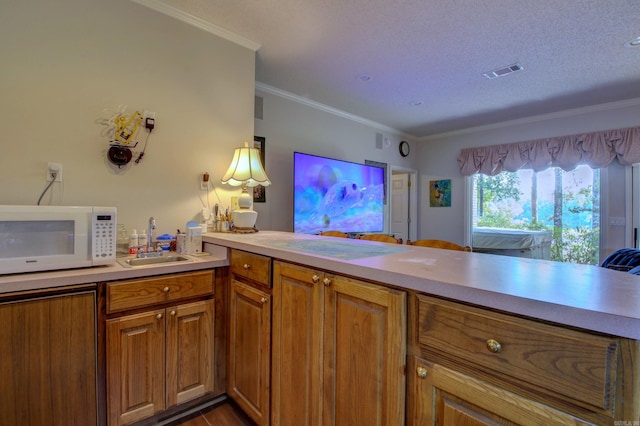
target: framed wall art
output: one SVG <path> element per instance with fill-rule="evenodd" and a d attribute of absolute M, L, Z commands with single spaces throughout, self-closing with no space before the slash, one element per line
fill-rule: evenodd
<path fill-rule="evenodd" d="M 262 165 L 266 173 L 265 160 L 265 137 L 254 136 L 254 148 L 258 149 L 260 153 L 260 157 Z M 254 187 L 253 188 L 253 202 L 266 202 L 266 196 L 265 187 L 259 185 Z"/>
<path fill-rule="evenodd" d="M 429 193 L 430 207 L 451 207 L 451 182 L 450 178 L 445 180 L 434 180 L 430 181 L 429 186 Z"/>

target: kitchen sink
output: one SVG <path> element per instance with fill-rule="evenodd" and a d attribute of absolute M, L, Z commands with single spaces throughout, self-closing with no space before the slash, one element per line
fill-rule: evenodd
<path fill-rule="evenodd" d="M 138 267 L 142 266 L 163 264 L 170 263 L 182 262 L 187 261 L 193 261 L 193 259 L 186 256 L 180 255 L 170 255 L 168 256 L 153 257 L 141 258 L 125 258 L 117 259 L 118 263 L 125 267 Z"/>

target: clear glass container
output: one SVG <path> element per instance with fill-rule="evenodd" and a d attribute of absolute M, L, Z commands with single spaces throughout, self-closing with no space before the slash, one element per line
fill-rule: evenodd
<path fill-rule="evenodd" d="M 129 253 L 129 236 L 127 232 L 125 224 L 117 224 L 116 243 L 116 256 L 120 257 L 121 256 L 127 256 Z"/>

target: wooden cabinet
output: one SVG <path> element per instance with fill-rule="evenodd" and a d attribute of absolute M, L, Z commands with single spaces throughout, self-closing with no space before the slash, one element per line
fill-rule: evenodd
<path fill-rule="evenodd" d="M 138 280 L 132 280 L 107 284 L 107 313 L 140 308 L 141 311 L 108 319 L 106 324 L 108 419 L 109 425 L 129 424 L 149 417 L 182 403 L 204 395 L 212 391 L 214 382 L 214 324 L 213 271 L 204 271 Z M 165 297 L 166 303 L 158 303 L 156 299 Z M 189 302 L 191 298 L 206 298 L 208 299 Z"/>
<path fill-rule="evenodd" d="M 271 259 L 267 257 L 232 249 L 230 260 L 230 271 L 229 338 L 228 395 L 259 425 L 269 425 L 271 340 Z"/>
<path fill-rule="evenodd" d="M 417 379 L 408 381 L 411 385 L 407 393 L 415 398 L 418 409 L 409 423 L 416 425 L 432 424 L 442 426 L 447 425 L 452 426 L 471 425 L 475 426 L 500 424 L 507 425 L 596 425 L 569 414 L 491 384 L 487 381 L 465 374 L 455 370 L 414 357 L 409 360 L 409 371 L 415 372 Z"/>
<path fill-rule="evenodd" d="M 164 410 L 164 401 L 165 331 L 164 310 L 160 309 L 107 321 L 107 376 L 108 414 L 109 425 L 128 424 L 151 416 Z"/>
<path fill-rule="evenodd" d="M 404 424 L 404 404 L 406 329 L 405 293 L 385 287 L 282 262 L 274 262 L 274 289 L 272 376 L 272 424 L 277 425 L 369 424 Z"/>
<path fill-rule="evenodd" d="M 578 331 L 418 294 L 412 310 L 415 328 L 410 343 L 411 348 L 409 384 L 409 423 L 417 425 L 432 422 L 437 425 L 482 424 L 613 424 L 615 420 L 638 419 L 638 404 L 633 402 L 639 379 L 632 367 L 639 352 L 638 344 L 629 340 Z"/>
<path fill-rule="evenodd" d="M 89 425 L 98 424 L 97 390 L 96 305 L 95 285 L 91 285 L 91 290 L 50 296 L 31 295 L 28 300 L 16 300 L 0 304 L 0 419 L 0 424 L 15 425 Z"/>

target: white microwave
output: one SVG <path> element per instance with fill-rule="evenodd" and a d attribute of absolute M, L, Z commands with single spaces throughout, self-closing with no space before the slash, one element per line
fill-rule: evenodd
<path fill-rule="evenodd" d="M 5 274 L 77 268 L 111 264 L 116 261 L 116 207 L 52 206 L 34 206 L 0 205 L 0 274 Z"/>

